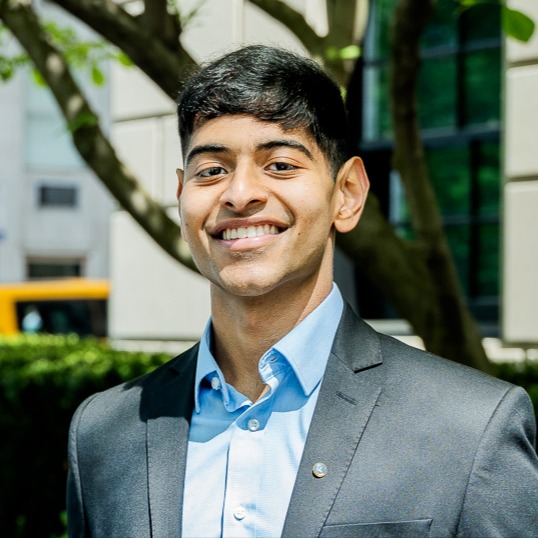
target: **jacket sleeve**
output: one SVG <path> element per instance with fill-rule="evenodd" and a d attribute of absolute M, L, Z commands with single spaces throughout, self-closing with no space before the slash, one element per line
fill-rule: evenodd
<path fill-rule="evenodd" d="M 488 538 L 515 536 L 519 538 L 535 537 L 538 530 L 538 458 L 535 450 L 536 430 L 536 423 L 531 403 L 525 391 L 518 387 L 513 387 L 505 395 L 497 407 L 483 433 L 481 441 L 476 453 L 460 516 L 457 537 L 489 536 Z"/>
<path fill-rule="evenodd" d="M 79 538 L 90 537 L 86 530 L 84 508 L 78 456 L 77 443 L 78 431 L 83 411 L 94 396 L 92 396 L 84 401 L 76 411 L 72 419 L 69 432 L 68 449 L 68 472 L 66 498 L 67 512 L 68 534 L 69 538 Z"/>

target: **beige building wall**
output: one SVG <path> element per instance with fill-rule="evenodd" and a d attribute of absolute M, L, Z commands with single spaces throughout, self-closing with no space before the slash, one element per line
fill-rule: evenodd
<path fill-rule="evenodd" d="M 504 195 L 502 333 L 506 344 L 538 345 L 538 31 L 533 37 L 526 45 L 508 38 L 506 45 L 505 102 L 504 164 Z M 522 11 L 538 23 L 538 2 L 534 0 L 509 0 L 509 7 Z"/>

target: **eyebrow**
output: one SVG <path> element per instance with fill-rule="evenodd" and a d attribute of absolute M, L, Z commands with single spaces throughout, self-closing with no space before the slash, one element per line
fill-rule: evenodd
<path fill-rule="evenodd" d="M 309 149 L 301 143 L 295 140 L 285 139 L 279 139 L 275 140 L 272 140 L 258 145 L 256 149 L 259 150 L 265 150 L 277 148 L 282 147 L 287 147 L 298 150 L 306 156 L 312 161 L 314 160 L 313 156 Z"/>
<path fill-rule="evenodd" d="M 199 145 L 192 148 L 187 155 L 185 161 L 186 168 L 190 163 L 194 157 L 201 154 L 208 153 L 225 153 L 231 151 L 226 146 L 219 144 L 206 144 L 202 145 Z"/>
<path fill-rule="evenodd" d="M 283 147 L 295 149 L 301 152 L 312 161 L 314 160 L 312 153 L 306 146 L 296 140 L 284 139 L 277 139 L 262 143 L 256 146 L 256 151 L 267 150 Z M 220 144 L 203 144 L 192 148 L 188 154 L 185 161 L 185 167 L 189 166 L 190 162 L 198 155 L 208 153 L 215 153 L 217 154 L 230 152 L 230 148 Z"/>

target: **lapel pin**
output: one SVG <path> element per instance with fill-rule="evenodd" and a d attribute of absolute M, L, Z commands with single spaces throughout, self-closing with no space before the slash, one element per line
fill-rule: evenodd
<path fill-rule="evenodd" d="M 326 476 L 328 471 L 327 467 L 323 462 L 319 462 L 313 465 L 312 471 L 313 475 L 317 478 L 322 478 Z"/>

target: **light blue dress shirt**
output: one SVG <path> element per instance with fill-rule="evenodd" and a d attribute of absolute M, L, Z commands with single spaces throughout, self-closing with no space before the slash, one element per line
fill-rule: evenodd
<path fill-rule="evenodd" d="M 281 534 L 292 491 L 327 361 L 343 308 L 343 300 L 337 287 L 333 284 L 332 291 L 322 303 L 297 326 L 262 356 L 258 367 L 261 378 L 270 388 L 255 404 L 224 381 L 223 375 L 211 353 L 211 320 L 207 325 L 200 344 L 195 382 L 195 408 L 193 412 L 188 445 L 182 525 L 183 536 L 192 538 L 213 537 L 235 538 L 244 537 L 276 537 Z"/>

